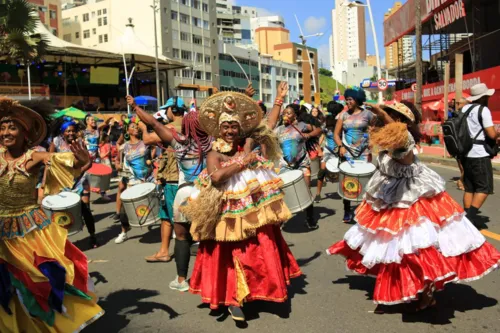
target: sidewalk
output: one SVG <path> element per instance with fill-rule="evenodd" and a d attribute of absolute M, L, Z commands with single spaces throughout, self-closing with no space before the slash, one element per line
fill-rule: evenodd
<path fill-rule="evenodd" d="M 418 155 L 419 159 L 427 163 L 433 163 L 451 167 L 458 168 L 456 160 L 448 155 L 444 158 L 444 148 L 439 145 L 431 145 L 433 146 L 422 145 L 423 152 Z M 493 173 L 496 175 L 500 175 L 500 161 L 498 157 L 495 157 L 493 165 Z"/>

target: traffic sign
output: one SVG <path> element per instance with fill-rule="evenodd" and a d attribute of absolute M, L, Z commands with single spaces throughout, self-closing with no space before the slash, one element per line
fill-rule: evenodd
<path fill-rule="evenodd" d="M 387 80 L 382 78 L 383 79 L 378 80 L 377 84 L 379 89 L 380 90 L 385 91 L 388 87 L 388 82 Z"/>
<path fill-rule="evenodd" d="M 414 82 L 411 86 L 411 90 L 414 92 L 418 91 L 417 90 L 417 84 L 415 83 Z"/>

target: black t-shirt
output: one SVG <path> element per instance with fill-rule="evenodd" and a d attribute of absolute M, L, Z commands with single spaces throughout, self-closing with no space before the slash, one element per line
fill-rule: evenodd
<path fill-rule="evenodd" d="M 109 137 L 111 142 L 117 142 L 122 133 L 122 130 L 117 126 L 112 126 L 110 132 Z"/>

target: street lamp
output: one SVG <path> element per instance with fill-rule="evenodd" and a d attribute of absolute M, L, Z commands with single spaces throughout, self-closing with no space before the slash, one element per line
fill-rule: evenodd
<path fill-rule="evenodd" d="M 301 40 L 302 44 L 304 47 L 308 57 L 308 59 L 310 66 L 310 70 L 312 75 L 313 81 L 314 95 L 316 95 L 317 91 L 317 87 L 311 59 L 307 45 L 306 47 L 307 38 L 314 37 L 319 37 L 324 36 L 322 32 L 310 35 L 304 36 L 302 29 L 298 20 L 297 16 L 295 15 L 296 20 L 301 34 L 299 37 Z M 315 98 L 314 99 L 319 105 L 319 101 L 316 101 Z"/>
<path fill-rule="evenodd" d="M 370 0 L 366 0 L 366 6 L 363 2 L 355 0 L 356 1 L 346 1 L 341 4 L 347 8 L 360 7 L 367 7 L 370 19 L 373 37 L 375 45 L 375 49 L 377 64 L 377 75 L 379 81 L 382 78 L 381 69 L 381 64 L 379 51 L 378 46 L 377 36 L 372 12 L 370 2 Z M 382 91 L 379 90 L 378 97 L 379 103 L 383 103 L 383 96 Z"/>
<path fill-rule="evenodd" d="M 149 6 L 153 9 L 154 21 L 154 27 L 155 49 L 155 57 L 156 75 L 156 79 L 157 101 L 157 106 L 158 106 L 162 105 L 161 101 L 160 90 L 160 79 L 159 74 L 158 53 L 158 49 L 157 28 L 157 22 L 156 17 L 159 10 L 159 8 L 157 4 L 159 0 L 153 0 L 153 5 Z"/>

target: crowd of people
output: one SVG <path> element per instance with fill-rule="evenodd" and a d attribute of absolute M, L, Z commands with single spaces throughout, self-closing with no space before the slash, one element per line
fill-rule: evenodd
<path fill-rule="evenodd" d="M 476 280 L 495 269 L 500 262 L 500 254 L 474 226 L 478 208 L 494 188 L 477 169 L 485 170 L 489 167 L 478 142 L 463 161 L 466 190 L 463 208 L 445 192 L 445 181 L 416 158 L 418 151 L 420 114 L 410 102 L 403 101 L 385 105 L 367 104 L 364 91 L 355 87 L 345 90 L 346 107 L 332 100 L 323 112 L 319 107 L 309 108 L 300 102 L 284 105 L 289 86 L 283 81 L 278 88 L 272 110 L 252 100 L 255 90 L 250 86 L 245 93 L 225 92 L 212 95 L 199 108 L 194 101 L 187 107 L 180 97 L 171 98 L 159 113 L 150 114 L 136 105 L 133 96 L 126 96 L 134 116 L 108 120 L 99 125 L 90 113 L 82 122 L 67 117 L 52 122 L 50 105 L 40 102 L 21 104 L 9 98 L 0 98 L 0 228 L 2 235 L 0 246 L 0 332 L 72 332 L 87 326 L 105 313 L 96 303 L 85 255 L 67 239 L 68 231 L 47 216 L 41 205 L 44 196 L 70 191 L 80 195 L 82 217 L 87 228 L 91 247 L 99 246 L 90 204 L 89 171 L 97 164 L 113 167 L 119 176 L 114 220 L 121 223 L 121 231 L 115 240 L 116 245 L 125 242 L 131 226 L 121 198 L 126 190 L 140 184 L 155 183 L 161 196 L 160 222 L 161 244 L 158 252 L 145 258 L 147 262 L 168 262 L 175 258 L 177 275 L 169 284 L 170 289 L 197 294 L 213 309 L 226 306 L 234 321 L 245 321 L 244 304 L 256 300 L 283 302 L 287 299 L 287 284 L 302 273 L 281 232 L 281 228 L 292 216 L 286 202 L 281 175 L 300 170 L 307 186 L 311 188 L 312 162 L 318 165 L 315 204 L 321 204 L 324 182 L 333 176 L 327 167 L 329 160 L 372 163 L 372 153 L 378 149 L 377 169 L 366 185 L 363 199 L 354 212 L 349 199 L 343 199 L 343 222 L 353 224 L 342 240 L 327 248 L 327 253 L 345 256 L 349 270 L 377 277 L 373 299 L 379 305 L 409 303 L 410 311 L 420 311 L 435 304 L 434 291 L 443 289 L 446 283 Z M 305 225 L 312 231 L 319 227 L 313 203 L 305 209 Z M 486 137 L 497 140 L 496 133 L 491 133 L 487 108 L 481 107 Z M 188 274 L 193 242 L 199 243 L 192 276 Z M 491 92 L 476 92 L 471 101 L 481 98 L 484 105 Z M 103 201 L 111 200 L 103 189 L 97 189 Z M 173 257 L 169 251 L 170 242 L 175 234 Z"/>

